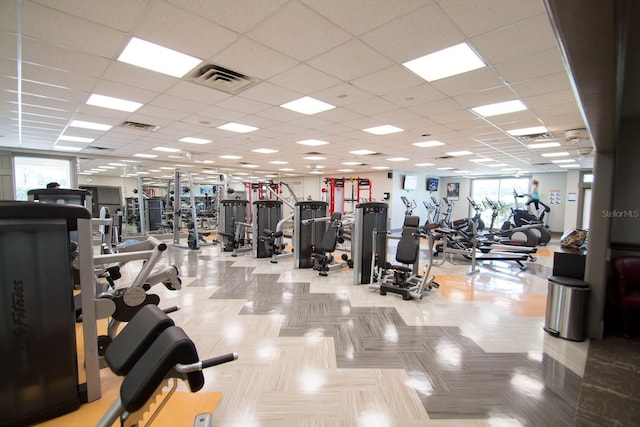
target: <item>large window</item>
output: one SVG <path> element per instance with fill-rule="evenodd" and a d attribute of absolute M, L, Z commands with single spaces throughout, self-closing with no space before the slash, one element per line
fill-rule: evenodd
<path fill-rule="evenodd" d="M 14 156 L 15 200 L 28 200 L 28 191 L 32 189 L 38 189 L 45 188 L 48 182 L 58 182 L 62 188 L 68 188 L 72 186 L 71 174 L 72 168 L 72 161 L 67 159 L 60 159 L 44 158 L 25 156 Z"/>
<path fill-rule="evenodd" d="M 477 203 L 486 207 L 480 214 L 487 228 L 491 225 L 492 217 L 492 210 L 489 206 L 487 200 L 500 203 L 501 207 L 493 224 L 493 228 L 500 228 L 503 222 L 509 219 L 511 212 L 511 207 L 515 207 L 516 202 L 518 206 L 522 207 L 527 200 L 519 197 L 516 201 L 514 195 L 514 191 L 520 195 L 530 193 L 530 177 L 510 177 L 506 178 L 498 178 L 478 179 L 472 180 L 471 191 L 471 197 Z M 471 217 L 476 213 L 471 212 Z"/>

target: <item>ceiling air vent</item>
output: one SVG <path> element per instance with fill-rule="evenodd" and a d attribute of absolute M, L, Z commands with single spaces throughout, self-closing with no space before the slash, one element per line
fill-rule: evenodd
<path fill-rule="evenodd" d="M 258 83 L 256 79 L 214 64 L 206 64 L 197 68 L 191 75 L 193 82 L 217 90 L 230 94 L 236 94 Z"/>
<path fill-rule="evenodd" d="M 450 159 L 454 156 L 450 156 L 449 155 L 445 156 L 440 156 L 435 158 L 435 160 L 443 160 Z"/>
<path fill-rule="evenodd" d="M 161 127 L 154 125 L 129 121 L 123 121 L 119 126 L 121 127 L 152 132 L 158 131 L 157 130 Z"/>
<path fill-rule="evenodd" d="M 529 142 L 533 140 L 544 139 L 548 139 L 552 138 L 551 134 L 548 132 L 544 132 L 546 133 L 542 133 L 525 135 L 516 136 L 517 139 L 522 142 Z"/>
<path fill-rule="evenodd" d="M 86 149 L 84 150 L 88 150 L 105 151 L 113 151 L 113 149 L 104 147 L 96 146 L 89 146 L 84 148 Z"/>

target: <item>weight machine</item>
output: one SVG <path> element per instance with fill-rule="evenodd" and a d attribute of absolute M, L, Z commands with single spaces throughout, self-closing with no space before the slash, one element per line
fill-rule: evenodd
<path fill-rule="evenodd" d="M 252 228 L 251 224 L 247 223 L 247 212 L 249 205 L 248 200 L 234 199 L 220 200 L 220 208 L 218 228 L 218 236 L 222 238 L 221 244 L 224 252 L 232 251 L 232 256 L 236 257 L 239 251 L 249 251 L 251 248 L 251 240 L 248 235 L 248 230 Z"/>
<path fill-rule="evenodd" d="M 345 213 L 345 202 L 351 202 L 351 212 L 355 203 L 372 202 L 372 184 L 370 179 L 366 178 L 353 177 L 349 178 L 334 178 L 328 177 L 324 179 L 325 187 L 321 191 L 326 195 L 326 199 L 329 209 L 329 214 L 336 212 Z M 347 182 L 351 182 L 351 193 L 350 197 L 346 197 L 345 186 Z"/>
<path fill-rule="evenodd" d="M 357 203 L 352 235 L 352 253 L 354 274 L 353 275 L 353 284 L 357 285 L 362 284 L 371 284 L 376 279 L 375 275 L 376 267 L 384 266 L 386 263 L 387 242 L 386 235 L 388 231 L 388 204 L 379 202 Z"/>

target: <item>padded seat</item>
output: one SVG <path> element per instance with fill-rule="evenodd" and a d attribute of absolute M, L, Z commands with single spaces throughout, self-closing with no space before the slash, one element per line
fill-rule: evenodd
<path fill-rule="evenodd" d="M 142 307 L 110 344 L 105 351 L 105 360 L 110 369 L 117 375 L 122 376 L 127 374 L 144 353 L 164 330 L 174 325 L 174 321 L 163 311 L 156 305 L 151 304 Z"/>
<path fill-rule="evenodd" d="M 616 283 L 617 299 L 621 312 L 622 324 L 624 336 L 629 338 L 629 309 L 640 308 L 640 256 L 626 256 L 615 258 L 612 262 L 612 266 Z"/>

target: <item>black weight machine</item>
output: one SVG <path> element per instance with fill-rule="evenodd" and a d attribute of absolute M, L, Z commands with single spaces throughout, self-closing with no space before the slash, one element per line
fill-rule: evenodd
<path fill-rule="evenodd" d="M 239 252 L 246 252 L 251 250 L 251 239 L 248 235 L 248 230 L 251 230 L 252 224 L 246 222 L 248 213 L 249 202 L 245 199 L 227 199 L 219 201 L 220 209 L 218 228 L 217 233 L 224 252 L 232 251 L 232 256 L 236 257 Z"/>
<path fill-rule="evenodd" d="M 403 300 L 420 299 L 434 288 L 438 288 L 439 284 L 435 280 L 435 276 L 429 274 L 433 263 L 433 247 L 435 238 L 433 231 L 438 225 L 429 225 L 427 229 L 428 234 L 421 234 L 420 229 L 420 217 L 410 215 L 405 217 L 400 239 L 397 246 L 395 260 L 397 264 L 387 263 L 379 268 L 379 279 L 378 284 L 372 283 L 368 287 L 379 290 L 380 295 L 385 295 L 389 292 L 399 294 L 403 297 Z M 419 273 L 419 265 L 420 243 L 422 237 L 428 237 L 428 244 L 429 260 L 423 275 Z"/>

